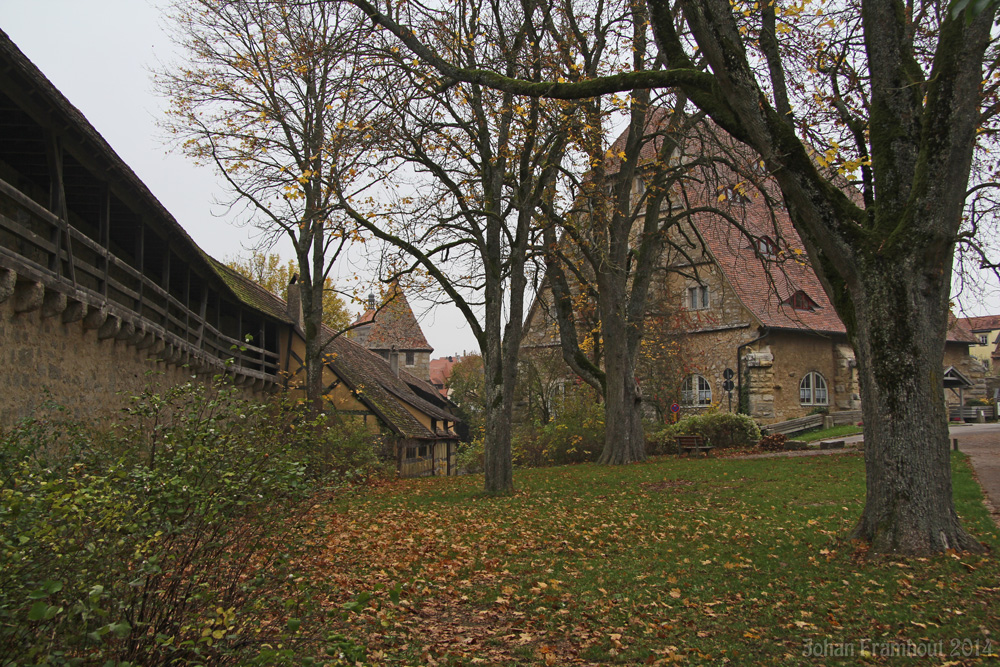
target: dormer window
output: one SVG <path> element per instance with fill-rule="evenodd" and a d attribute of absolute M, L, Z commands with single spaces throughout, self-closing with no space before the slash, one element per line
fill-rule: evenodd
<path fill-rule="evenodd" d="M 732 204 L 744 205 L 750 202 L 750 199 L 745 192 L 745 187 L 742 183 L 735 185 L 728 185 L 722 188 L 718 197 L 718 201 L 726 201 Z"/>
<path fill-rule="evenodd" d="M 754 244 L 753 246 L 759 256 L 770 259 L 775 258 L 778 252 L 778 248 L 777 243 L 767 236 L 762 236 L 754 240 Z"/>
<path fill-rule="evenodd" d="M 784 303 L 791 306 L 794 310 L 800 310 L 812 312 L 816 310 L 818 306 L 804 291 L 800 290 L 791 295 Z"/>

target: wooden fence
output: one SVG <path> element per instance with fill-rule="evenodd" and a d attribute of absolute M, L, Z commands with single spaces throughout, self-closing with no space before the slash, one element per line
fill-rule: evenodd
<path fill-rule="evenodd" d="M 775 434 L 779 433 L 788 436 L 822 428 L 826 419 L 832 422 L 832 426 L 838 426 L 858 423 L 862 418 L 862 411 L 847 411 L 833 412 L 828 415 L 817 414 L 768 425 L 761 428 L 766 434 Z"/>

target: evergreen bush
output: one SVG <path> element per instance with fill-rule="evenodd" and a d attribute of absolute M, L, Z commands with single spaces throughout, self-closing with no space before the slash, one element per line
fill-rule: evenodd
<path fill-rule="evenodd" d="M 659 454 L 676 453 L 674 438 L 679 435 L 700 435 L 711 445 L 720 449 L 752 447 L 762 436 L 757 424 L 749 416 L 741 414 L 713 412 L 702 415 L 694 415 L 686 417 L 674 424 L 666 426 L 652 436 L 648 444 L 651 454 Z"/>

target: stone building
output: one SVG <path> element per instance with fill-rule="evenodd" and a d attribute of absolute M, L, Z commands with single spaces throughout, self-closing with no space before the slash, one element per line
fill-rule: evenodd
<path fill-rule="evenodd" d="M 658 419 L 670 418 L 675 404 L 681 416 L 715 409 L 746 412 L 763 425 L 801 417 L 817 411 L 859 411 L 860 399 L 854 352 L 846 337 L 846 330 L 809 263 L 804 247 L 781 205 L 766 208 L 763 197 L 741 193 L 738 175 L 714 172 L 721 182 L 716 190 L 704 178 L 706 192 L 688 199 L 690 208 L 707 209 L 692 214 L 670 232 L 672 245 L 664 251 L 651 288 L 643 345 L 653 362 L 639 361 L 636 371 L 646 407 L 655 407 Z M 984 366 L 968 353 L 975 340 L 970 332 L 956 322 L 948 336 L 944 366 L 957 370 L 954 382 L 963 384 L 961 391 L 945 392 L 949 402 L 985 395 Z M 551 294 L 544 285 L 529 311 L 522 351 L 527 358 L 559 360 L 558 328 L 550 311 Z M 573 376 L 563 363 L 561 375 L 564 380 L 554 385 L 554 391 L 563 392 Z M 740 223 L 733 225 L 721 213 Z M 583 332 L 594 326 L 579 326 Z"/>
<path fill-rule="evenodd" d="M 82 115 L 0 31 L 0 361 L 0 429 L 31 416 L 50 398 L 78 419 L 114 418 L 139 391 L 223 375 L 250 395 L 262 398 L 277 391 L 299 392 L 305 346 L 298 310 L 206 255 Z M 390 366 L 387 360 L 341 337 L 331 340 L 324 376 L 330 407 L 356 418 L 394 447 L 400 474 L 453 474 L 456 416 L 430 383 Z"/>
<path fill-rule="evenodd" d="M 354 341 L 390 361 L 393 353 L 398 354 L 398 361 L 409 373 L 426 381 L 430 381 L 430 355 L 433 349 L 428 343 L 403 291 L 394 283 L 390 288 L 382 304 L 378 304 L 374 295 L 369 295 L 366 310 L 358 319 L 347 335 Z"/>

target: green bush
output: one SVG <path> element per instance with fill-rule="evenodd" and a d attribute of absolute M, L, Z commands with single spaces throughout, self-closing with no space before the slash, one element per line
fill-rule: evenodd
<path fill-rule="evenodd" d="M 569 464 L 595 461 L 601 453 L 604 443 L 604 405 L 582 396 L 567 399 L 553 420 L 543 425 L 534 424 L 518 430 L 513 441 L 513 458 L 515 465 L 529 467 Z"/>
<path fill-rule="evenodd" d="M 967 399 L 965 405 L 968 406 L 990 406 L 994 404 L 990 399 L 986 398 L 970 398 L 972 399 Z"/>
<path fill-rule="evenodd" d="M 229 386 L 191 383 L 157 395 L 149 392 L 135 398 L 128 415 L 108 432 L 54 418 L 27 421 L 0 436 L 0 647 L 0 665 L 17 664 L 242 664 L 255 657 L 262 643 L 288 630 L 278 619 L 306 614 L 311 603 L 293 564 L 304 552 L 302 522 L 318 491 L 377 469 L 362 445 L 362 437 L 291 407 L 247 401 Z"/>
<path fill-rule="evenodd" d="M 653 436 L 648 444 L 651 454 L 659 454 L 676 453 L 674 438 L 679 435 L 701 435 L 711 445 L 721 449 L 751 447 L 761 438 L 759 426 L 748 415 L 715 412 L 702 415 L 695 415 L 683 418 L 675 424 L 666 426 Z"/>
<path fill-rule="evenodd" d="M 484 472 L 484 441 L 482 437 L 478 437 L 469 442 L 460 443 L 456 458 L 456 466 L 460 472 L 471 474 Z"/>

